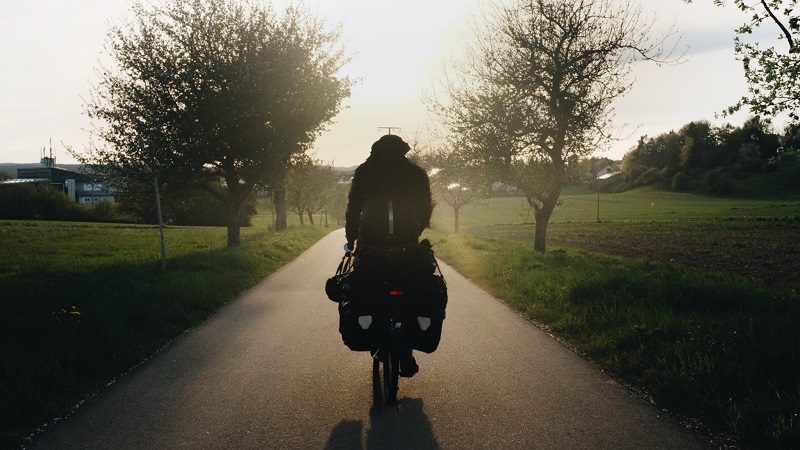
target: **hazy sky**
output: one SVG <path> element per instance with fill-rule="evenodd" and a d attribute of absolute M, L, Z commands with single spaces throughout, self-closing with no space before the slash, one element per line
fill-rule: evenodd
<path fill-rule="evenodd" d="M 446 66 L 457 54 L 470 34 L 472 20 L 481 8 L 478 0 L 306 0 L 307 7 L 333 24 L 340 23 L 346 47 L 353 56 L 346 73 L 363 79 L 355 86 L 346 108 L 316 144 L 316 156 L 340 166 L 358 164 L 368 155 L 370 144 L 383 133 L 377 126 L 402 126 L 401 135 L 408 138 L 418 134 L 424 141 L 433 121 L 422 100 L 423 93 L 434 89 Z M 88 122 L 83 112 L 83 98 L 87 98 L 100 59 L 109 22 L 126 15 L 131 0 L 33 0 L 18 2 L 8 0 L 0 5 L 0 162 L 38 162 L 39 149 L 52 138 L 59 163 L 73 162 L 63 149 L 63 143 L 78 149 L 86 147 Z M 654 135 L 677 128 L 695 118 L 714 121 L 714 114 L 732 103 L 746 90 L 740 63 L 734 60 L 733 30 L 745 17 L 732 7 L 716 8 L 710 0 L 699 0 L 688 6 L 681 0 L 642 0 L 643 10 L 657 18 L 657 26 L 663 29 L 674 24 L 683 35 L 682 43 L 689 46 L 686 63 L 676 66 L 636 65 L 634 89 L 616 104 L 616 119 L 621 140 L 599 154 L 619 159 L 642 134 Z M 740 114 L 725 121 L 740 124 L 747 114 Z M 770 37 L 778 34 L 769 27 L 763 31 Z M 286 0 L 273 2 L 278 7 L 291 2 Z"/>

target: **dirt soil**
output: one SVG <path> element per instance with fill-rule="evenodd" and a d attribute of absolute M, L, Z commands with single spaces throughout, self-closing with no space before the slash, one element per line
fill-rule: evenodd
<path fill-rule="evenodd" d="M 723 272 L 793 289 L 800 288 L 800 227 L 795 222 L 714 222 L 658 222 L 640 223 L 552 224 L 548 230 L 548 246 L 576 247 L 600 253 L 677 263 L 710 272 Z M 495 237 L 505 237 L 517 240 L 530 240 L 533 234 L 533 226 L 525 226 L 529 233 L 517 225 L 515 230 L 498 227 L 487 227 L 477 234 Z"/>

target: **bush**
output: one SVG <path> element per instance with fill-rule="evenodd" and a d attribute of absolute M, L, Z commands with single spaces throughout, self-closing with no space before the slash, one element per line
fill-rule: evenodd
<path fill-rule="evenodd" d="M 633 184 L 637 186 L 646 186 L 656 184 L 662 181 L 661 173 L 658 169 L 651 167 L 645 171 L 635 180 Z"/>
<path fill-rule="evenodd" d="M 720 169 L 714 169 L 706 174 L 703 179 L 703 188 L 706 192 L 719 195 L 722 195 L 730 193 L 732 189 L 732 185 L 731 176 Z"/>
<path fill-rule="evenodd" d="M 0 187 L 0 219 L 29 220 L 54 220 L 83 221 L 92 220 L 88 210 L 73 202 L 61 191 L 48 185 L 7 185 Z"/>
<path fill-rule="evenodd" d="M 674 175 L 672 179 L 672 189 L 676 191 L 684 191 L 688 189 L 691 179 L 686 173 L 681 171 Z"/>
<path fill-rule="evenodd" d="M 163 185 L 161 192 L 161 199 L 162 215 L 165 222 L 172 225 L 207 226 L 227 226 L 227 205 L 207 190 L 197 187 L 189 187 L 170 185 Z M 153 224 L 157 222 L 157 216 L 152 185 L 147 183 L 131 183 L 123 185 L 116 186 L 115 196 L 118 202 L 119 210 L 132 217 L 136 222 Z M 250 217 L 255 214 L 255 193 L 243 202 L 239 221 L 241 226 L 248 226 L 250 222 Z"/>
<path fill-rule="evenodd" d="M 132 221 L 132 218 L 127 217 L 120 212 L 117 205 L 106 201 L 101 201 L 88 208 L 88 214 L 92 221 L 105 222 L 118 222 L 123 221 L 128 222 Z"/>
<path fill-rule="evenodd" d="M 165 201 L 170 203 L 164 205 L 170 213 L 169 222 L 175 225 L 204 226 L 227 226 L 227 205 L 223 202 L 209 193 L 200 189 L 186 190 L 165 197 Z M 256 213 L 255 205 L 256 197 L 254 193 L 244 201 L 240 215 L 240 226 L 250 226 L 250 217 Z"/>

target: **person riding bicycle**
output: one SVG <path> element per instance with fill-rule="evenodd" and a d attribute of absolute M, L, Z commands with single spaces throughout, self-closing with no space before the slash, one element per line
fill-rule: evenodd
<path fill-rule="evenodd" d="M 346 237 L 349 249 L 353 249 L 357 240 L 360 250 L 372 246 L 400 246 L 416 244 L 422 231 L 429 226 L 433 207 L 429 180 L 426 171 L 404 157 L 411 147 L 397 135 L 388 134 L 383 136 L 372 145 L 370 156 L 356 169 L 349 194 L 346 215 Z M 419 369 L 410 347 L 400 360 L 400 376 L 412 377 Z"/>

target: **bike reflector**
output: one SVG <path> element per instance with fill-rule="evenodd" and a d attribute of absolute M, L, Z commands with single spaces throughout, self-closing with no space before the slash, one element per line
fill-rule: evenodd
<path fill-rule="evenodd" d="M 404 291 L 400 289 L 392 289 L 389 291 L 389 295 L 394 296 L 402 296 L 404 295 Z"/>
<path fill-rule="evenodd" d="M 361 327 L 361 328 L 365 330 L 369 328 L 372 322 L 372 317 L 371 315 L 367 315 L 365 316 L 359 316 L 358 318 L 358 322 Z"/>
<path fill-rule="evenodd" d="M 431 324 L 431 319 L 427 317 L 417 317 L 418 324 L 421 330 L 423 331 L 427 331 Z"/>

